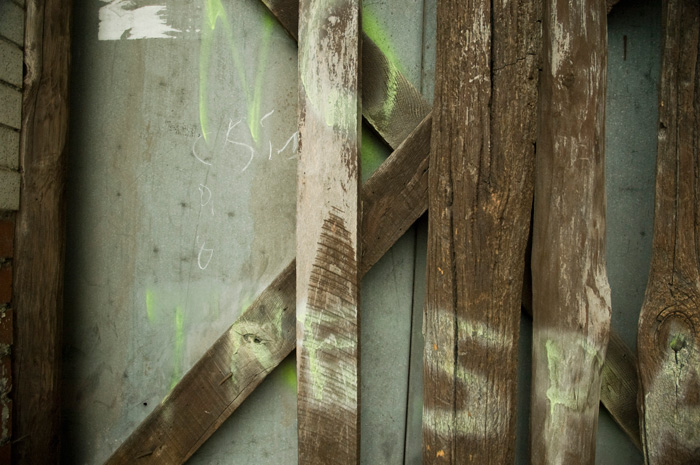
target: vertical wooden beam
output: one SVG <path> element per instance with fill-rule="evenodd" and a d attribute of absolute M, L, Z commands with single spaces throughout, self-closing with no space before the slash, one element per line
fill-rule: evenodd
<path fill-rule="evenodd" d="M 653 246 L 651 268 L 638 328 L 638 347 L 640 386 L 639 398 L 642 439 L 646 464 L 681 464 L 700 463 L 700 135 L 700 4 L 695 0 L 666 0 L 663 5 L 662 21 L 664 34 L 659 111 L 659 123 Z"/>
<path fill-rule="evenodd" d="M 438 3 L 436 79 L 429 180 L 429 219 L 426 304 L 424 326 L 423 463 L 510 463 L 514 462 L 517 358 L 523 271 L 532 204 L 539 44 L 538 10 L 536 1 L 442 0 Z"/>
<path fill-rule="evenodd" d="M 64 191 L 68 128 L 68 82 L 70 59 L 71 2 L 58 0 L 30 0 L 26 2 L 27 12 L 25 46 L 25 75 L 20 155 L 21 195 L 16 227 L 15 304 L 16 319 L 14 357 L 14 405 L 15 409 L 13 462 L 25 464 L 59 463 L 60 409 L 59 405 L 64 254 L 65 242 L 65 210 Z"/>
<path fill-rule="evenodd" d="M 297 346 L 299 464 L 359 463 L 360 431 L 359 261 L 360 189 L 359 144 L 361 117 L 359 102 L 360 86 L 360 0 L 302 0 L 300 4 L 299 51 L 299 123 L 300 147 L 298 167 L 297 222 Z"/>
<path fill-rule="evenodd" d="M 604 135 L 607 31 L 605 2 L 598 0 L 546 0 L 543 22 L 544 60 L 540 93 L 540 117 L 537 157 L 532 258 L 533 297 L 533 378 L 531 416 L 531 463 L 593 464 L 600 395 L 601 376 L 610 330 L 610 294 L 605 265 L 605 224 Z"/>

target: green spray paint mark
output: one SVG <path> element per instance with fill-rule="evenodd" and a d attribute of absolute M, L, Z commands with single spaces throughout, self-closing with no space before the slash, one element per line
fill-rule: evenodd
<path fill-rule="evenodd" d="M 401 68 L 401 64 L 395 51 L 395 48 L 386 31 L 381 25 L 377 17 L 369 10 L 363 6 L 362 11 L 362 27 L 363 31 L 377 46 L 394 66 Z"/>
<path fill-rule="evenodd" d="M 184 341 L 184 313 L 182 307 L 178 306 L 175 310 L 175 345 L 173 357 L 174 360 L 173 365 L 173 373 L 172 373 L 170 389 L 172 390 L 178 383 L 182 376 L 183 353 Z"/>
<path fill-rule="evenodd" d="M 154 294 L 152 290 L 146 290 L 146 305 L 147 317 L 150 323 L 155 323 L 155 298 Z"/>
<path fill-rule="evenodd" d="M 390 40 L 384 28 L 382 28 L 376 16 L 369 10 L 363 9 L 362 14 L 363 30 L 366 35 L 371 39 L 384 55 L 388 61 L 386 85 L 386 96 L 381 109 L 384 118 L 389 118 L 391 115 L 397 102 L 397 96 L 400 76 L 404 71 L 402 66 L 395 51 L 393 44 Z"/>
<path fill-rule="evenodd" d="M 209 124 L 209 109 L 208 105 L 210 74 L 209 72 L 215 39 L 221 34 L 226 41 L 237 76 L 243 90 L 247 108 L 247 124 L 254 142 L 259 143 L 259 125 L 263 78 L 267 60 L 271 35 L 276 21 L 269 14 L 263 15 L 262 35 L 254 86 L 252 92 L 246 78 L 246 64 L 242 58 L 234 38 L 233 29 L 221 0 L 205 0 L 205 11 L 200 50 L 200 74 L 199 97 L 200 126 L 204 139 L 208 144 Z"/>
<path fill-rule="evenodd" d="M 547 340 L 545 344 L 548 365 L 549 379 L 549 386 L 546 392 L 547 397 L 550 402 L 550 415 L 554 417 L 556 405 L 562 405 L 567 408 L 575 410 L 577 407 L 576 399 L 573 390 L 566 386 L 560 386 L 559 381 L 562 375 L 561 370 L 567 371 L 569 368 L 564 362 L 564 358 L 562 352 L 553 341 Z"/>
<path fill-rule="evenodd" d="M 362 182 L 364 183 L 389 155 L 385 145 L 375 134 L 368 130 L 363 129 L 362 134 L 361 159 L 362 173 Z"/>
<path fill-rule="evenodd" d="M 296 391 L 297 387 L 297 382 L 296 363 L 294 359 L 287 359 L 280 365 L 279 369 L 282 379 L 285 383 L 291 390 Z"/>

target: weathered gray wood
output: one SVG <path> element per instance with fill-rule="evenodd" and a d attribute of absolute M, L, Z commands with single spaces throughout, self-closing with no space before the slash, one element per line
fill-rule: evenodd
<path fill-rule="evenodd" d="M 60 379 L 65 237 L 65 174 L 68 132 L 68 79 L 70 67 L 71 2 L 52 0 L 27 0 L 25 47 L 25 75 L 20 146 L 21 193 L 16 225 L 14 294 L 15 326 L 13 377 L 14 431 L 13 462 L 27 464 L 59 463 L 60 427 Z"/>
<path fill-rule="evenodd" d="M 426 301 L 424 327 L 423 463 L 514 463 L 517 371 L 517 355 L 524 262 L 532 204 L 539 42 L 538 10 L 534 1 L 510 2 L 473 1 L 468 3 L 444 0 L 438 4 L 436 79 L 429 180 L 429 224 Z"/>
<path fill-rule="evenodd" d="M 664 30 L 662 66 L 659 101 L 659 124 L 652 262 L 638 329 L 638 347 L 640 387 L 639 398 L 642 441 L 646 464 L 683 464 L 700 463 L 700 183 L 700 136 L 697 131 L 700 114 L 700 5 L 696 0 L 669 0 L 663 3 L 662 25 Z"/>
<path fill-rule="evenodd" d="M 596 0 L 581 1 L 549 0 L 546 4 L 543 19 L 544 62 L 540 92 L 540 114 L 536 176 L 532 260 L 533 320 L 533 377 L 531 409 L 531 463 L 593 464 L 595 457 L 595 440 L 599 407 L 601 375 L 609 336 L 611 309 L 605 261 L 604 104 L 605 99 L 607 34 L 605 4 Z"/>
<path fill-rule="evenodd" d="M 358 0 L 331 2 L 320 0 L 301 0 L 299 32 L 299 129 L 300 145 L 297 180 L 297 278 L 296 282 L 297 348 L 297 399 L 298 451 L 300 464 L 360 463 L 360 357 L 359 286 L 360 183 L 359 140 L 361 127 L 360 96 L 360 5 Z"/>
<path fill-rule="evenodd" d="M 421 95 L 390 60 L 386 57 L 372 40 L 363 33 L 362 38 L 362 112 L 367 120 L 393 149 L 397 148 L 408 136 L 430 111 L 430 107 Z M 297 38 L 298 20 L 298 0 L 262 0 L 293 38 Z"/>
<path fill-rule="evenodd" d="M 175 442 L 182 451 L 172 460 L 159 461 L 158 456 L 146 455 L 140 461 L 152 456 L 152 463 L 181 463 L 195 451 L 236 409 L 265 377 L 294 348 L 295 318 L 287 313 L 295 308 L 294 295 L 283 295 L 283 301 L 291 303 L 285 312 L 270 311 L 267 307 L 271 302 L 279 302 L 281 289 L 294 287 L 294 273 L 288 268 L 256 300 L 247 311 L 207 352 L 181 380 L 168 397 L 134 431 L 115 453 L 108 463 L 132 463 L 138 452 L 171 448 Z M 409 214 L 395 217 L 396 223 L 380 227 L 381 232 L 373 235 L 382 241 L 367 240 L 364 231 L 362 252 L 367 257 L 381 257 L 396 240 L 427 208 L 428 149 L 430 142 L 423 139 L 431 133 L 429 121 L 422 137 L 419 130 L 414 131 L 405 142 L 364 186 L 363 193 L 374 191 L 376 204 L 364 200 L 363 217 L 370 218 L 373 210 L 381 226 L 387 220 L 381 213 L 404 207 Z M 270 338 L 263 347 L 269 352 L 268 359 L 273 365 L 261 371 L 259 363 L 248 363 L 249 357 L 232 357 L 230 337 L 235 328 L 269 325 L 269 321 L 275 321 L 275 326 L 283 329 L 278 336 Z M 213 382 L 216 386 L 221 379 L 211 380 L 201 375 L 218 369 L 218 367 L 233 367 L 239 372 L 239 382 L 231 390 L 231 397 L 221 403 L 200 394 Z M 188 434 L 174 434 L 169 425 L 181 418 L 187 424 Z M 364 257 L 361 265 L 363 275 L 370 267 Z M 371 80 L 365 72 L 362 76 L 366 86 Z M 362 223 L 366 229 L 373 223 L 365 218 Z M 603 391 L 601 397 L 605 403 L 607 391 Z M 294 1 L 292 11 L 299 5 Z M 376 187 L 370 189 L 370 182 Z"/>

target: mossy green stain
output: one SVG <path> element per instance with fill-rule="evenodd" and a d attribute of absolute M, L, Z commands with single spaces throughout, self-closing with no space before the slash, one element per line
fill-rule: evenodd
<path fill-rule="evenodd" d="M 178 383 L 182 376 L 182 367 L 184 356 L 184 311 L 179 305 L 175 310 L 175 315 L 174 319 L 175 327 L 175 336 L 174 334 L 175 344 L 173 358 L 173 372 L 172 372 L 170 388 L 172 390 Z"/>
<path fill-rule="evenodd" d="M 362 132 L 361 159 L 362 173 L 362 181 L 364 183 L 389 155 L 386 145 L 374 134 L 370 131 L 364 129 Z"/>

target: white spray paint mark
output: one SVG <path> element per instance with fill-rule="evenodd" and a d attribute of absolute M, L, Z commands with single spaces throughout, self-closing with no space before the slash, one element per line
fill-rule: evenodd
<path fill-rule="evenodd" d="M 200 205 L 205 206 L 211 202 L 211 210 L 212 216 L 214 213 L 212 198 L 212 192 L 206 185 L 200 184 L 198 188 L 200 193 Z M 207 193 L 206 201 L 204 200 Z"/>
<path fill-rule="evenodd" d="M 289 144 L 289 143 L 293 141 L 292 150 L 293 155 L 288 159 L 290 159 L 295 157 L 298 149 L 298 131 L 293 134 L 290 137 L 286 142 L 284 146 L 281 149 L 277 150 L 277 154 L 279 154 L 286 149 Z"/>
<path fill-rule="evenodd" d="M 263 116 L 260 121 L 260 126 L 263 127 L 263 121 L 274 113 L 275 110 L 273 108 L 273 110 Z"/>
<path fill-rule="evenodd" d="M 98 40 L 142 39 L 151 38 L 175 38 L 173 34 L 183 32 L 167 24 L 167 14 L 165 5 L 154 5 L 135 7 L 134 2 L 130 0 L 114 0 L 99 9 L 99 17 Z"/>
<path fill-rule="evenodd" d="M 199 157 L 196 151 L 196 147 L 197 141 L 198 141 L 204 136 L 200 135 L 195 139 L 195 140 L 192 147 L 192 152 L 194 157 L 203 164 L 211 166 L 211 163 L 208 162 L 204 160 Z"/>
<path fill-rule="evenodd" d="M 198 265 L 201 270 L 205 270 L 208 267 L 213 256 L 213 249 L 209 249 L 205 248 L 206 242 L 204 242 L 200 248 L 198 255 Z M 203 255 L 208 255 L 208 257 L 205 264 L 202 264 L 202 259 Z"/>

